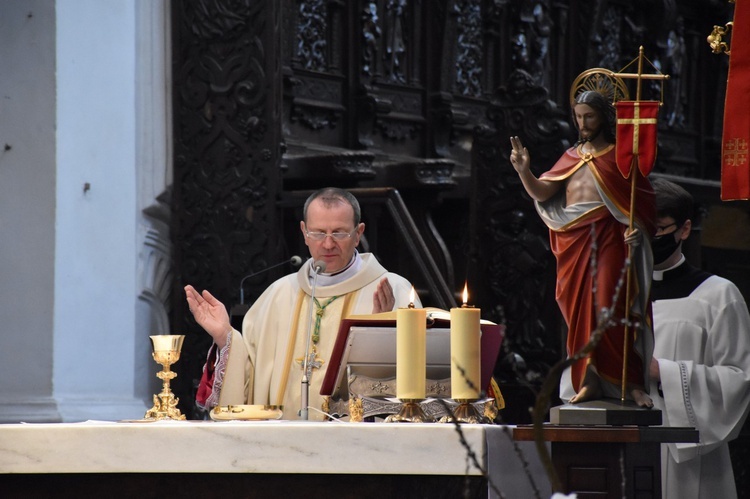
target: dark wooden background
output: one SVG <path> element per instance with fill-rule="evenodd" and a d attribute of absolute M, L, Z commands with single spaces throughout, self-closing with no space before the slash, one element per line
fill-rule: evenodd
<path fill-rule="evenodd" d="M 203 416 L 193 407 L 194 393 L 210 338 L 190 319 L 181 288 L 187 283 L 210 290 L 230 308 L 239 304 L 242 277 L 295 255 L 308 256 L 298 230 L 302 202 L 309 190 L 328 185 L 357 189 L 367 227 L 363 250 L 371 251 L 390 269 L 415 282 L 425 305 L 449 308 L 467 283 L 484 318 L 507 324 L 508 335 L 496 371 L 509 406 L 501 415 L 509 423 L 528 422 L 535 391 L 551 365 L 563 356 L 564 332 L 554 298 L 554 265 L 546 232 L 509 163 L 509 135 L 519 135 L 530 149 L 536 174 L 546 170 L 574 140 L 569 103 L 570 85 L 579 72 L 596 66 L 618 71 L 636 57 L 641 45 L 647 58 L 671 78 L 664 86 L 656 175 L 667 175 L 693 191 L 703 217 L 690 244 L 692 261 L 737 283 L 746 296 L 750 296 L 750 224 L 746 202 L 719 202 L 719 150 L 728 57 L 711 53 L 705 40 L 714 25 L 732 20 L 732 5 L 718 0 L 375 0 L 185 0 L 172 3 L 174 126 L 174 177 L 171 226 L 174 254 L 173 330 L 188 334 L 174 387 L 184 413 L 197 418 Z M 270 282 L 293 269 L 283 266 L 245 281 L 245 303 L 250 304 Z M 748 439 L 745 433 L 733 446 L 738 484 L 748 492 Z M 659 99 L 660 88 L 647 84 L 644 91 Z"/>

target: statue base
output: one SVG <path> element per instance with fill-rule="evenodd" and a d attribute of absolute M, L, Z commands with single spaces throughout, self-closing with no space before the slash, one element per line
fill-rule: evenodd
<path fill-rule="evenodd" d="M 625 425 L 648 426 L 657 426 L 662 424 L 662 412 L 657 409 L 640 407 L 635 402 L 628 400 L 624 401 L 610 398 L 605 398 L 573 404 L 566 404 L 550 408 L 550 423 L 557 425 L 604 425 L 621 426 Z"/>

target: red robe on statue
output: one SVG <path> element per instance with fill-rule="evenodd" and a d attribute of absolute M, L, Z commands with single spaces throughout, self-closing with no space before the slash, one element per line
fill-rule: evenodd
<path fill-rule="evenodd" d="M 608 328 L 590 357 L 576 362 L 571 369 L 572 382 L 576 392 L 580 390 L 588 363 L 592 362 L 601 378 L 619 387 L 622 379 L 624 327 L 620 322 L 624 317 L 626 293 L 624 266 L 629 252 L 623 235 L 629 223 L 631 180 L 623 177 L 616 166 L 614 144 L 600 152 L 581 156 L 576 148 L 570 148 L 541 179 L 563 182 L 579 168 L 588 167 L 593 175 L 603 202 L 587 202 L 565 207 L 565 187 L 550 199 L 535 206 L 550 229 L 551 248 L 557 259 L 557 275 L 556 298 L 568 327 L 567 352 L 569 356 L 581 349 L 588 341 L 597 324 L 598 310 L 611 307 L 617 284 L 622 275 L 623 282 L 613 316 L 617 324 Z M 630 320 L 640 322 L 640 328 L 630 328 L 627 383 L 647 390 L 648 367 L 653 349 L 653 336 L 649 295 L 653 262 L 649 242 L 655 231 L 655 201 L 650 182 L 636 170 L 630 175 L 637 175 L 637 184 L 634 225 L 643 233 L 641 244 L 633 250 Z M 595 264 L 592 269 L 592 251 Z"/>

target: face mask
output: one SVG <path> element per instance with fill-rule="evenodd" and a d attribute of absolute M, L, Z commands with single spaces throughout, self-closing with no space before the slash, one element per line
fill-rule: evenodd
<path fill-rule="evenodd" d="M 674 237 L 675 233 L 674 232 L 657 238 L 652 239 L 651 245 L 654 258 L 654 264 L 657 265 L 662 263 L 668 259 L 676 250 L 679 246 L 681 242 Z"/>

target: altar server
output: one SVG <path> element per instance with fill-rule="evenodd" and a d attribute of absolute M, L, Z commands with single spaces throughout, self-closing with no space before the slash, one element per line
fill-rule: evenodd
<path fill-rule="evenodd" d="M 654 269 L 652 289 L 655 346 L 650 372 L 655 408 L 662 410 L 664 426 L 695 427 L 699 432 L 699 443 L 664 444 L 662 448 L 662 472 L 663 498 L 735 498 L 737 494 L 727 442 L 737 437 L 747 416 L 750 399 L 750 316 L 745 302 L 739 290 L 732 282 L 700 270 L 687 263 L 681 246 L 691 233 L 693 210 L 693 197 L 682 187 L 662 179 L 657 179 L 652 182 L 656 194 L 657 214 L 657 234 L 653 241 Z"/>

